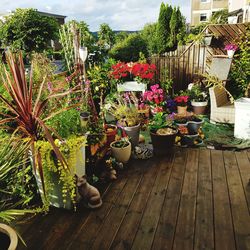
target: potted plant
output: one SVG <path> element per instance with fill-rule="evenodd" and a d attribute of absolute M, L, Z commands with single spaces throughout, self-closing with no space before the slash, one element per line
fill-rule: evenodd
<path fill-rule="evenodd" d="M 50 203 L 46 201 L 48 193 L 46 192 L 45 185 L 44 171 L 47 167 L 42 159 L 45 155 L 50 156 L 49 167 L 55 171 L 53 172 L 60 172 L 60 176 L 64 178 L 65 183 L 62 183 L 72 196 L 74 196 L 73 187 L 73 179 L 69 161 L 65 159 L 65 154 L 61 152 L 55 140 L 55 137 L 59 137 L 57 132 L 52 127 L 47 125 L 46 122 L 62 112 L 81 105 L 81 103 L 72 104 L 62 108 L 55 105 L 51 105 L 51 109 L 47 109 L 49 102 L 54 99 L 58 99 L 73 93 L 80 92 L 80 85 L 78 85 L 74 88 L 57 92 L 48 93 L 46 97 L 45 84 L 44 80 L 41 84 L 38 92 L 34 96 L 32 80 L 32 75 L 29 76 L 29 83 L 25 75 L 25 70 L 21 53 L 18 55 L 12 54 L 8 54 L 7 59 L 10 70 L 5 69 L 3 78 L 5 90 L 8 98 L 0 93 L 0 98 L 9 114 L 3 119 L 1 121 L 0 125 L 8 126 L 11 121 L 12 125 L 11 129 L 15 130 L 15 133 L 20 135 L 20 138 L 25 138 L 29 143 L 34 173 L 38 181 L 44 195 L 43 201 L 47 204 Z M 37 147 L 37 146 L 44 141 L 45 148 L 41 152 L 41 148 Z"/>
<path fill-rule="evenodd" d="M 117 133 L 117 126 L 112 124 L 105 124 L 105 131 L 107 138 L 107 145 L 110 146 L 110 145 L 114 140 L 115 142 L 115 137 Z"/>
<path fill-rule="evenodd" d="M 191 116 L 188 121 L 187 123 L 187 127 L 189 134 L 189 135 L 193 135 L 198 134 L 198 131 L 201 126 L 203 122 L 204 121 L 196 116 Z"/>
<path fill-rule="evenodd" d="M 199 84 L 193 84 L 189 92 L 189 96 L 191 101 L 191 104 L 193 108 L 194 113 L 198 115 L 203 114 L 205 113 L 208 102 L 207 99 L 207 94 L 204 87 L 203 89 L 202 86 Z"/>
<path fill-rule="evenodd" d="M 158 87 L 160 86 L 157 84 L 150 86 L 150 89 L 152 90 L 145 91 L 142 99 L 143 103 L 149 106 L 150 106 L 150 110 L 153 115 L 159 112 L 161 112 L 163 111 L 164 103 L 164 98 L 163 89 Z"/>
<path fill-rule="evenodd" d="M 115 141 L 110 144 L 111 150 L 113 156 L 118 162 L 127 163 L 129 161 L 131 154 L 131 144 L 128 140 L 122 139 L 121 140 Z"/>
<path fill-rule="evenodd" d="M 224 49 L 225 51 L 226 49 L 229 58 L 233 58 L 235 52 L 238 48 L 239 47 L 235 44 L 227 44 Z"/>
<path fill-rule="evenodd" d="M 177 112 L 180 116 L 181 115 L 185 116 L 187 112 L 187 106 L 189 98 L 189 96 L 184 92 L 180 92 L 180 95 L 177 95 L 174 99 L 175 102 L 177 107 Z"/>
<path fill-rule="evenodd" d="M 154 75 L 156 71 L 156 66 L 153 64 L 151 64 L 135 62 L 126 63 L 122 62 L 118 62 L 117 64 L 113 65 L 110 74 L 110 78 L 116 82 L 118 91 L 143 91 L 146 89 L 146 85 L 154 78 Z"/>
<path fill-rule="evenodd" d="M 132 147 L 134 147 L 138 144 L 139 140 L 140 126 L 140 118 L 138 110 L 138 100 L 134 94 L 132 93 L 126 93 L 123 95 L 116 94 L 116 98 L 114 101 L 109 103 L 110 105 L 109 112 L 115 117 L 118 122 L 118 124 L 125 132 L 129 137 L 131 141 Z"/>
<path fill-rule="evenodd" d="M 174 126 L 171 119 L 168 118 L 171 118 L 162 112 L 159 112 L 153 117 L 149 124 L 149 128 L 154 152 L 157 155 L 163 155 L 168 153 L 169 151 L 173 146 L 175 142 L 175 138 L 178 131 Z"/>

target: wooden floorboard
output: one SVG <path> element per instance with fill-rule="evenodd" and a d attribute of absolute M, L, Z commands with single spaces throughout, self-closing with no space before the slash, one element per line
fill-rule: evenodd
<path fill-rule="evenodd" d="M 232 217 L 230 203 L 228 188 L 225 171 L 223 155 L 222 151 L 215 150 L 211 152 L 212 173 L 213 189 L 214 213 L 214 222 L 215 244 L 215 249 L 235 249 L 234 228 L 233 230 Z"/>
<path fill-rule="evenodd" d="M 176 152 L 174 162 L 172 168 L 171 176 L 168 184 L 160 216 L 159 221 L 155 235 L 153 244 L 152 249 L 164 249 L 162 248 L 171 249 L 172 247 L 173 241 L 176 225 L 178 212 L 179 208 L 179 204 L 182 187 L 185 170 L 187 154 L 186 151 L 182 151 Z"/>
<path fill-rule="evenodd" d="M 196 212 L 195 238 L 194 241 L 194 249 L 200 250 L 201 249 L 214 249 L 214 243 L 213 210 L 212 184 L 211 177 L 211 166 L 210 151 L 201 148 L 199 156 L 198 177 L 197 197 Z"/>
<path fill-rule="evenodd" d="M 246 199 L 243 187 L 242 185 L 241 178 L 237 164 L 235 154 L 229 151 L 223 151 L 225 166 L 228 183 L 229 193 L 231 205 L 233 221 L 234 227 L 235 237 L 237 249 L 243 250 L 246 249 L 250 249 L 250 218 Z"/>
<path fill-rule="evenodd" d="M 198 165 L 198 161 L 199 149 L 190 149 L 188 153 L 186 164 L 186 168 L 181 197 L 178 219 L 178 223 L 177 223 L 175 235 L 173 248 L 177 250 L 179 249 L 186 250 L 193 249 L 194 235 L 195 216 L 196 212 L 196 207 L 197 185 Z"/>
<path fill-rule="evenodd" d="M 239 249 L 250 249 L 250 186 L 249 182 L 250 176 L 250 150 L 236 152 L 230 151 L 209 150 L 204 148 L 175 148 L 174 153 L 165 157 L 154 157 L 148 160 L 131 160 L 126 169 L 120 172 L 117 180 L 109 184 L 105 184 L 102 192 L 103 204 L 101 208 L 94 210 L 90 210 L 82 206 L 76 212 L 53 208 L 47 215 L 38 215 L 24 223 L 17 223 L 16 227 L 26 242 L 27 248 L 19 244 L 18 249 L 50 250 L 57 249 L 64 250 L 115 249 L 173 249 L 177 250 L 206 249 Z"/>

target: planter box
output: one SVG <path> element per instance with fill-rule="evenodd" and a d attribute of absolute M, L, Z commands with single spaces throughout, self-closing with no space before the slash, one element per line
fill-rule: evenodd
<path fill-rule="evenodd" d="M 234 135 L 236 138 L 245 139 L 250 139 L 250 98 L 241 98 L 235 101 L 235 122 Z"/>
<path fill-rule="evenodd" d="M 127 81 L 129 82 L 125 82 L 122 84 L 117 84 L 117 90 L 118 92 L 135 91 L 142 92 L 144 93 L 147 88 L 147 85 L 143 83 L 139 83 L 135 81 Z"/>
<path fill-rule="evenodd" d="M 50 171 L 49 174 L 49 182 L 53 184 L 53 188 L 49 190 L 48 191 L 47 198 L 49 202 L 50 205 L 60 208 L 71 209 L 73 208 L 73 204 L 69 195 L 68 195 L 66 199 L 66 204 L 64 201 L 63 203 L 62 188 L 62 183 L 59 182 L 59 176 L 57 172 L 54 172 Z M 72 176 L 76 175 L 79 177 L 81 177 L 85 175 L 85 146 L 82 146 L 76 153 L 76 161 L 75 168 L 71 169 L 70 170 L 69 174 L 73 175 Z M 34 175 L 36 179 L 39 191 L 41 195 L 44 195 L 41 179 L 37 171 Z M 33 165 L 33 161 L 31 156 L 31 162 Z M 44 181 L 46 182 L 46 178 Z"/>

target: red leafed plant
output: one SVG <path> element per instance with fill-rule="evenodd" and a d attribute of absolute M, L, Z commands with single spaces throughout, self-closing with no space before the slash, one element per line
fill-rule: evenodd
<path fill-rule="evenodd" d="M 154 76 L 156 71 L 156 67 L 154 64 L 142 63 L 135 62 L 135 63 L 132 62 L 128 63 L 120 62 L 112 66 L 112 69 L 110 73 L 110 78 L 115 80 L 119 83 L 121 83 L 125 81 L 134 80 L 144 83 L 149 83 L 151 79 L 152 80 Z"/>
<path fill-rule="evenodd" d="M 189 96 L 183 95 L 179 96 L 177 96 L 174 98 L 174 102 L 175 101 L 177 106 L 187 106 L 187 101 L 188 103 Z"/>
<path fill-rule="evenodd" d="M 30 74 L 29 81 L 26 78 L 25 73 L 25 69 L 21 53 L 17 54 L 8 53 L 6 56 L 8 64 L 9 70 L 5 67 L 2 76 L 2 82 L 8 96 L 0 94 L 0 99 L 7 111 L 7 114 L 1 113 L 1 115 L 5 118 L 0 121 L 0 125 L 7 127 L 9 123 L 14 124 L 15 133 L 18 133 L 20 136 L 29 140 L 35 171 L 38 171 L 41 178 L 42 184 L 44 189 L 43 167 L 41 161 L 40 151 L 35 149 L 35 142 L 40 139 L 46 139 L 52 146 L 56 156 L 64 168 L 68 169 L 66 161 L 58 148 L 55 144 L 51 132 L 58 134 L 54 130 L 46 125 L 45 121 L 54 116 L 51 114 L 46 116 L 46 106 L 50 99 L 62 97 L 77 90 L 77 88 L 61 93 L 51 93 L 45 98 L 41 98 L 44 87 L 45 80 L 41 83 L 39 91 L 34 95 L 32 77 L 32 69 Z M 77 104 L 63 109 L 62 109 L 54 114 L 59 114 L 58 113 L 79 105 Z"/>

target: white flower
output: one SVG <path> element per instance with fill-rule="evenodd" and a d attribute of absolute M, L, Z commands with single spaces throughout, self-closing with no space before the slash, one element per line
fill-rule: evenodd
<path fill-rule="evenodd" d="M 191 90 L 194 85 L 194 83 L 190 83 L 188 86 L 188 90 Z"/>

